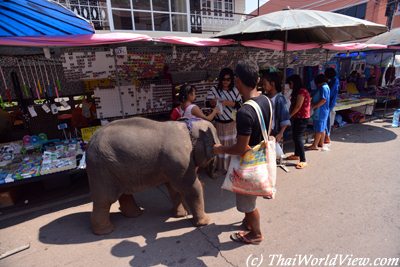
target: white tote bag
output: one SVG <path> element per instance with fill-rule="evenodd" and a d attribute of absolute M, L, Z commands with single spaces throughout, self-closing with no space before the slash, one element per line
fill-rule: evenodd
<path fill-rule="evenodd" d="M 262 135 L 264 140 L 257 145 L 250 149 L 240 156 L 232 156 L 230 164 L 222 188 L 233 192 L 245 195 L 251 195 L 262 196 L 268 198 L 274 198 L 276 191 L 276 145 L 275 138 L 268 134 L 262 112 L 258 104 L 252 100 L 248 100 L 245 104 L 251 105 L 256 111 L 260 124 Z M 271 130 L 272 114 L 271 102 L 270 104 L 270 128 Z"/>

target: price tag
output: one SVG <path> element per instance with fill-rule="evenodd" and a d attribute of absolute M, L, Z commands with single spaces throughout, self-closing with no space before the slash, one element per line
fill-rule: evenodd
<path fill-rule="evenodd" d="M 60 123 L 62 124 L 58 124 L 57 126 L 59 130 L 63 130 L 68 128 L 68 127 L 67 123 Z"/>

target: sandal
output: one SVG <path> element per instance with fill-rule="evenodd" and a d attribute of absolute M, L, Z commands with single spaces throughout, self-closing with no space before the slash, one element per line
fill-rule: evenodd
<path fill-rule="evenodd" d="M 312 146 L 307 146 L 309 147 L 305 147 L 305 150 L 310 151 L 318 151 L 319 149 Z"/>
<path fill-rule="evenodd" d="M 251 227 L 247 224 L 246 219 L 244 219 L 243 218 L 242 223 L 240 226 L 244 229 L 250 231 L 251 231 Z"/>
<path fill-rule="evenodd" d="M 300 162 L 294 167 L 297 169 L 303 169 L 308 166 L 307 162 Z"/>
<path fill-rule="evenodd" d="M 294 155 L 291 155 L 287 157 L 286 156 L 286 160 L 298 160 L 301 158 L 299 156 L 292 154 Z"/>
<path fill-rule="evenodd" d="M 263 239 L 262 237 L 260 238 L 253 239 L 251 240 L 245 237 L 246 233 L 247 232 L 241 231 L 239 232 L 238 232 L 231 234 L 230 238 L 234 241 L 237 242 L 247 244 L 259 245 Z"/>

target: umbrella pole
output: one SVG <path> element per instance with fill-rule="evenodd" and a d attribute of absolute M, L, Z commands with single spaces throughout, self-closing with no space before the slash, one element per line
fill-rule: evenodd
<path fill-rule="evenodd" d="M 287 47 L 288 31 L 285 31 L 285 39 L 283 48 L 284 52 L 284 66 L 282 88 L 282 93 L 286 93 L 283 91 L 285 90 L 286 78 L 287 60 Z M 284 163 L 282 157 L 280 157 L 278 161 L 277 167 L 279 167 L 283 169 L 284 171 L 288 173 L 289 171 L 289 170 Z M 283 145 L 283 144 L 284 143 L 280 144 Z"/>
<path fill-rule="evenodd" d="M 283 48 L 284 52 L 284 61 L 283 76 L 283 80 L 282 84 L 283 88 L 282 88 L 284 92 L 284 90 L 286 82 L 286 77 L 287 61 L 287 43 L 288 35 L 288 31 L 285 31 L 285 39 Z"/>
<path fill-rule="evenodd" d="M 386 115 L 387 105 L 388 101 L 389 103 L 389 90 L 387 87 L 387 92 L 386 97 L 384 109 L 383 117 L 384 119 Z M 396 52 L 397 51 L 393 52 L 393 56 L 392 65 L 390 66 L 394 67 Z"/>

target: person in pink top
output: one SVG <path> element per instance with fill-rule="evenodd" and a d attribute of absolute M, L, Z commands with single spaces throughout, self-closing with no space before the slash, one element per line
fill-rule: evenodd
<path fill-rule="evenodd" d="M 302 81 L 299 75 L 295 75 L 290 76 L 287 80 L 287 82 L 292 90 L 291 100 L 290 115 L 292 122 L 292 133 L 293 139 L 295 146 L 295 151 L 294 155 L 287 157 L 288 160 L 299 160 L 299 162 L 296 166 L 296 169 L 301 169 L 306 168 L 307 164 L 305 156 L 304 141 L 304 135 L 310 115 L 310 111 L 311 99 L 308 90 L 304 88 Z"/>

